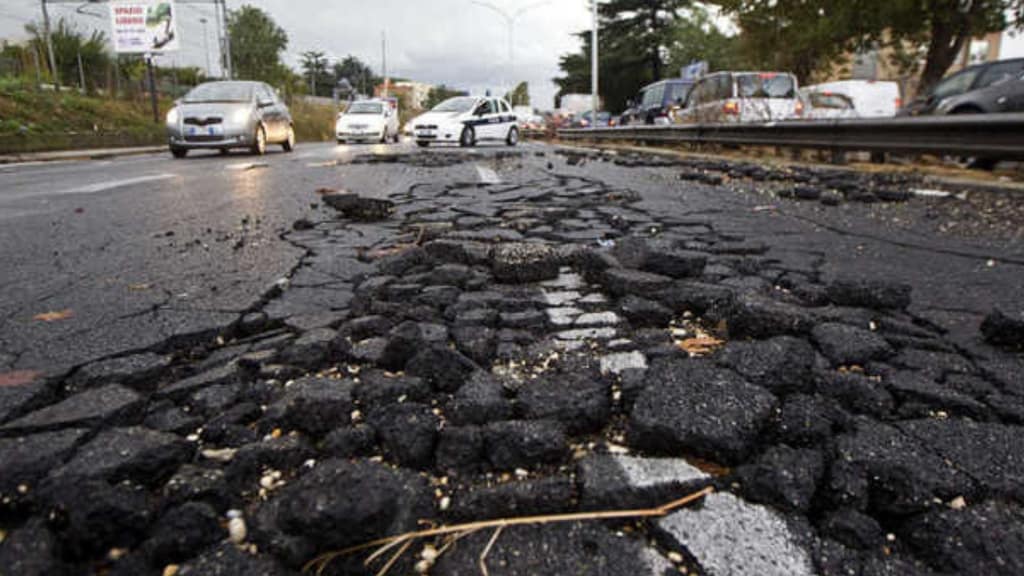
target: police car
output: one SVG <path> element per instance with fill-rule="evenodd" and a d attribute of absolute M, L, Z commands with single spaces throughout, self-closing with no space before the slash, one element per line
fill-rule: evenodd
<path fill-rule="evenodd" d="M 516 114 L 504 99 L 491 97 L 456 97 L 444 101 L 428 112 L 418 117 L 412 121 L 414 139 L 420 147 L 426 147 L 435 142 L 456 143 L 464 147 L 473 146 L 480 141 L 503 141 L 510 146 L 515 146 L 519 139 Z"/>

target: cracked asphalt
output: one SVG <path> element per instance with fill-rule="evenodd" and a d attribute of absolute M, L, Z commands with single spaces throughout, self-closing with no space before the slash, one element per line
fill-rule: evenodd
<path fill-rule="evenodd" d="M 644 521 L 573 522 L 407 541 L 394 558 L 394 574 L 478 574 L 482 549 L 495 575 L 541 574 L 746 576 L 1020 574 L 1024 567 L 1024 456 L 1017 440 L 1024 429 L 1024 318 L 1021 314 L 1024 243 L 1019 218 L 1024 199 L 1004 193 L 961 188 L 922 194 L 919 176 L 635 153 L 615 153 L 530 143 L 515 150 L 313 145 L 264 157 L 202 155 L 177 162 L 162 154 L 104 161 L 0 166 L 0 471 L 0 574 L 15 576 L 62 574 L 290 576 L 320 557 L 325 575 L 377 574 L 383 558 L 325 554 L 424 526 L 543 514 L 650 509 L 701 490 L 699 499 Z"/>
<path fill-rule="evenodd" d="M 265 157 L 200 155 L 178 162 L 163 154 L 96 161 L 0 166 L 0 256 L 4 271 L 0 284 L 0 370 L 36 370 L 55 376 L 96 358 L 149 349 L 175 339 L 204 338 L 230 324 L 257 305 L 276 281 L 287 277 L 305 251 L 282 238 L 296 219 L 309 215 L 317 188 L 341 188 L 380 198 L 420 184 L 472 183 L 491 180 L 526 181 L 546 172 L 583 176 L 641 192 L 645 206 L 683 216 L 712 218 L 719 229 L 772 243 L 775 252 L 804 260 L 820 259 L 824 275 L 846 272 L 910 283 L 915 289 L 914 310 L 970 339 L 973 326 L 994 307 L 1019 301 L 1024 253 L 1019 199 L 978 192 L 967 199 L 917 199 L 901 204 L 845 204 L 839 207 L 783 201 L 771 194 L 772 187 L 740 180 L 721 186 L 681 185 L 671 168 L 626 168 L 593 159 L 574 166 L 534 154 L 551 148 L 531 143 L 520 160 L 494 160 L 504 148 L 481 148 L 474 160 L 438 169 L 395 163 L 347 165 L 353 157 L 412 151 L 408 143 L 396 147 L 305 145 L 292 156 L 276 151 Z M 70 310 L 70 318 L 53 322 L 35 320 L 36 315 Z M 457 149 L 431 151 L 431 155 L 460 155 Z"/>

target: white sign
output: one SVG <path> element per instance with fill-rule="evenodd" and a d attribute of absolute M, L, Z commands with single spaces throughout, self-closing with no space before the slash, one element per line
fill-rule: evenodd
<path fill-rule="evenodd" d="M 172 0 L 114 0 L 110 5 L 112 24 L 112 36 L 115 52 L 122 53 L 160 53 L 179 50 L 176 22 L 176 10 Z"/>

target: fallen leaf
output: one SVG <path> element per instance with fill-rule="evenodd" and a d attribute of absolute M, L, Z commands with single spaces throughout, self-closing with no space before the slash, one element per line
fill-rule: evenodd
<path fill-rule="evenodd" d="M 137 292 L 150 290 L 152 284 L 144 283 L 139 284 L 132 284 L 128 286 L 129 291 Z"/>
<path fill-rule="evenodd" d="M 725 344 L 723 340 L 708 336 L 703 336 L 692 338 L 681 341 L 677 345 L 692 356 L 704 356 L 712 353 Z"/>
<path fill-rule="evenodd" d="M 338 193 L 339 191 L 335 189 L 324 187 L 322 188 L 317 189 L 316 193 L 320 195 L 325 195 Z"/>
<path fill-rule="evenodd" d="M 32 318 L 35 320 L 45 322 L 52 322 L 65 320 L 74 317 L 74 312 L 70 309 L 66 309 L 59 311 L 54 311 L 38 314 Z"/>
<path fill-rule="evenodd" d="M 32 382 L 42 374 L 36 371 L 13 371 L 15 372 L 0 373 L 0 388 L 18 386 L 30 383 Z"/>
<path fill-rule="evenodd" d="M 78 207 L 80 208 L 76 208 L 74 211 L 75 214 L 81 214 L 85 212 L 84 208 Z"/>

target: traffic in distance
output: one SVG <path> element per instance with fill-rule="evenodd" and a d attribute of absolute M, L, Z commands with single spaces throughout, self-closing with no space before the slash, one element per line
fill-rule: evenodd
<path fill-rule="evenodd" d="M 468 147 L 490 142 L 515 147 L 523 133 L 542 134 L 552 129 L 652 125 L 776 122 L 790 120 L 824 120 L 1015 112 L 1024 111 L 1024 59 L 1011 59 L 970 66 L 944 79 L 929 91 L 904 105 L 899 84 L 891 81 L 843 80 L 800 87 L 795 75 L 784 72 L 721 71 L 704 74 L 694 79 L 665 79 L 643 87 L 622 114 L 590 110 L 590 95 L 564 95 L 562 109 L 544 114 L 528 106 L 511 106 L 505 98 L 462 96 L 450 98 L 414 118 L 401 118 L 398 98 L 367 98 L 350 101 L 338 114 L 333 129 L 338 144 L 398 143 L 403 133 L 424 148 L 438 143 Z M 269 145 L 280 145 L 287 152 L 295 147 L 295 131 L 289 110 L 275 90 L 260 82 L 219 81 L 199 85 L 179 100 L 167 115 L 168 145 L 175 158 L 183 158 L 193 149 L 215 149 L 223 153 L 240 148 L 261 156 Z"/>

